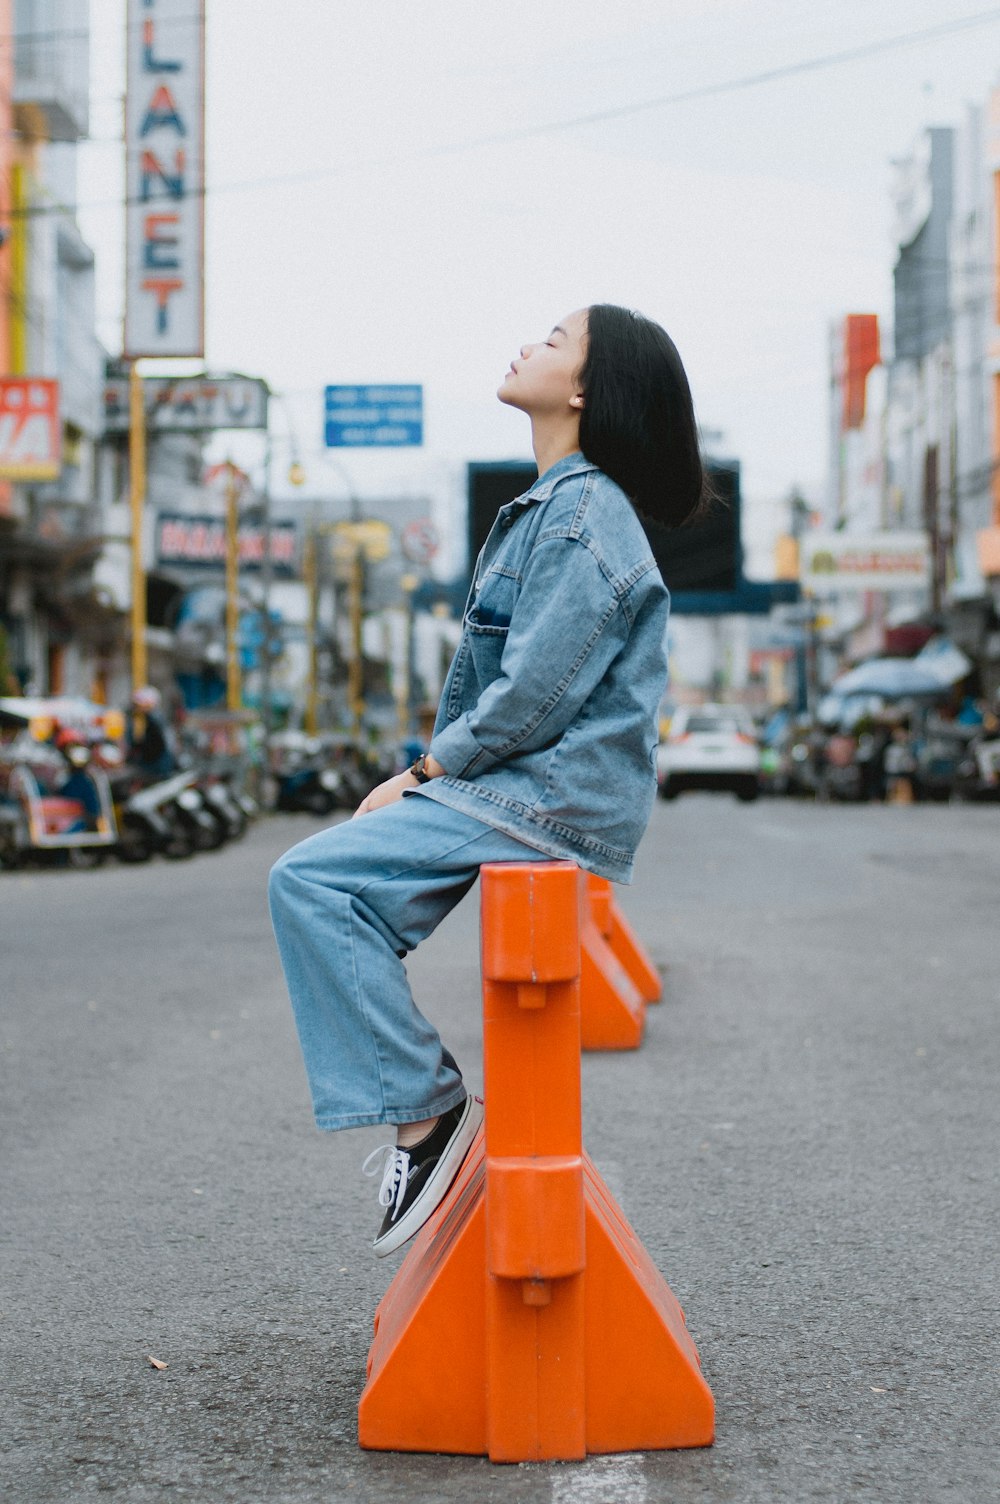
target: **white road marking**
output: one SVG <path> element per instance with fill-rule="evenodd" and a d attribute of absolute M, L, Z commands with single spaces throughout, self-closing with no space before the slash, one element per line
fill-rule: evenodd
<path fill-rule="evenodd" d="M 553 1476 L 551 1504 L 646 1504 L 648 1493 L 642 1458 L 636 1454 L 622 1454 L 595 1458 L 583 1464 L 568 1465 Z"/>

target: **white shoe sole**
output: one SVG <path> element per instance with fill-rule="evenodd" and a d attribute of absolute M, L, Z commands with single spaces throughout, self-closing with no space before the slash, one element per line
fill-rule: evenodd
<path fill-rule="evenodd" d="M 417 1233 L 441 1202 L 454 1181 L 483 1121 L 483 1104 L 471 1094 L 466 1099 L 465 1111 L 443 1154 L 420 1194 L 402 1218 L 383 1236 L 373 1242 L 373 1250 L 377 1257 L 383 1257 L 393 1252 Z"/>

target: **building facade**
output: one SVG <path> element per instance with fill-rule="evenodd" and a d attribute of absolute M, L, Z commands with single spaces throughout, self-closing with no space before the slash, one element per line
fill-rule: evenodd
<path fill-rule="evenodd" d="M 88 131 L 89 9 L 86 0 L 6 0 L 0 7 L 0 28 L 15 44 L 0 50 L 0 154 L 2 241 L 0 248 L 0 358 L 5 386 L 0 449 L 0 621 L 4 690 L 49 693 L 99 693 L 101 644 L 118 629 L 116 613 L 94 588 L 93 566 L 102 546 L 101 486 L 101 391 L 105 358 L 96 336 L 94 256 L 75 222 L 77 147 Z M 45 456 L 49 472 L 32 474 L 24 463 L 27 426 L 18 415 L 48 393 L 57 394 L 52 410 L 53 454 Z"/>
<path fill-rule="evenodd" d="M 997 88 L 983 106 L 970 107 L 958 126 L 929 128 L 906 156 L 893 163 L 894 295 L 892 321 L 882 321 L 875 357 L 851 363 L 851 340 L 867 315 L 850 315 L 833 329 L 830 368 L 830 463 L 824 529 L 860 541 L 923 540 L 927 564 L 923 579 L 901 577 L 895 588 L 845 590 L 826 601 L 824 631 L 845 664 L 882 652 L 912 652 L 932 635 L 947 635 L 972 663 L 974 688 L 990 697 L 1000 688 L 1000 281 L 996 265 L 1000 208 L 1000 92 Z"/>

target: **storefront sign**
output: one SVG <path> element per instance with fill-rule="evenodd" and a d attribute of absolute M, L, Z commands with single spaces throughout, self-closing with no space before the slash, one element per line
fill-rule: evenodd
<path fill-rule="evenodd" d="M 929 579 L 929 551 L 927 536 L 921 533 L 890 532 L 855 536 L 840 534 L 807 534 L 802 540 L 802 585 L 816 593 L 834 595 L 848 591 L 877 590 L 881 591 L 918 590 L 927 586 Z"/>
<path fill-rule="evenodd" d="M 345 521 L 334 523 L 333 528 L 332 555 L 336 561 L 350 563 L 359 553 L 369 563 L 379 562 L 389 557 L 392 546 L 392 530 L 390 525 L 378 519 L 366 519 L 355 522 Z"/>
<path fill-rule="evenodd" d="M 59 386 L 58 381 L 25 377 L 1 377 L 0 382 L 0 478 L 11 480 L 51 480 L 57 478 L 61 469 L 61 429 L 59 411 Z"/>
<path fill-rule="evenodd" d="M 127 88 L 125 118 L 126 176 L 126 277 L 125 356 L 203 357 L 204 350 L 204 0 L 127 0 Z"/>
<path fill-rule="evenodd" d="M 221 429 L 267 429 L 268 387 L 261 379 L 227 375 L 216 378 L 147 378 L 142 381 L 148 429 L 153 433 L 180 432 L 203 432 Z M 129 382 L 122 378 L 111 378 L 104 385 L 105 430 L 109 433 L 126 433 L 129 427 Z"/>
<path fill-rule="evenodd" d="M 159 513 L 156 526 L 156 559 L 159 566 L 224 570 L 226 553 L 226 528 L 224 518 L 200 515 Z M 275 576 L 288 578 L 297 575 L 297 529 L 294 522 L 278 521 L 271 524 L 271 567 Z M 239 567 L 241 571 L 259 572 L 263 566 L 265 551 L 265 532 L 259 525 L 241 524 L 238 533 Z"/>

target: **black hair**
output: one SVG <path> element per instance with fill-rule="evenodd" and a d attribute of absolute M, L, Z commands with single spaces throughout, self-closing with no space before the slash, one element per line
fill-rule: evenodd
<path fill-rule="evenodd" d="M 584 398 L 580 427 L 580 447 L 586 458 L 601 469 L 627 493 L 640 517 L 667 527 L 677 527 L 696 514 L 707 493 L 690 388 L 679 353 L 665 329 L 637 312 L 610 304 L 594 304 L 588 310 L 587 354 L 579 377 Z"/>

